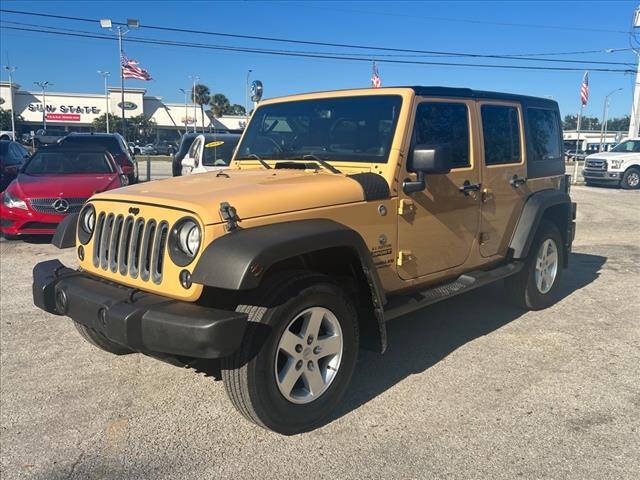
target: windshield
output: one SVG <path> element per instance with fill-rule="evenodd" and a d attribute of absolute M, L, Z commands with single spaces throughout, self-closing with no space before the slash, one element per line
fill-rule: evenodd
<path fill-rule="evenodd" d="M 640 152 L 640 141 L 636 140 L 629 140 L 621 143 L 615 146 L 611 151 L 614 152 Z"/>
<path fill-rule="evenodd" d="M 226 166 L 230 163 L 233 153 L 238 141 L 238 137 L 234 139 L 226 140 L 214 140 L 205 144 L 203 155 L 203 165 L 210 166 Z"/>
<path fill-rule="evenodd" d="M 103 153 L 93 152 L 66 152 L 37 152 L 25 167 L 24 173 L 32 175 L 41 174 L 103 174 L 114 173 L 110 163 Z"/>
<path fill-rule="evenodd" d="M 312 155 L 327 161 L 371 162 L 382 163 L 387 161 L 402 101 L 401 96 L 389 95 L 372 95 L 338 98 L 328 98 L 270 104 L 258 108 L 252 118 L 238 150 L 236 160 L 250 159 L 255 160 L 255 155 L 264 159 L 302 159 L 306 155 Z"/>

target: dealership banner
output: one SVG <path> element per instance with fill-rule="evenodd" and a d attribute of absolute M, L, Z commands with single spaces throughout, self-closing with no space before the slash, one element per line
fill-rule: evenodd
<path fill-rule="evenodd" d="M 80 122 L 81 118 L 80 114 L 75 114 L 53 113 L 47 113 L 46 115 L 46 119 L 52 121 L 75 121 Z"/>

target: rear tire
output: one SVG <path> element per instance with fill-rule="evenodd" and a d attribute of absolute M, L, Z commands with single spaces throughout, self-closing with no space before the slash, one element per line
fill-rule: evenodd
<path fill-rule="evenodd" d="M 303 272 L 285 272 L 264 281 L 247 304 L 239 305 L 236 310 L 247 313 L 249 322 L 241 348 L 233 355 L 221 361 L 222 376 L 227 393 L 233 405 L 245 418 L 267 429 L 287 435 L 308 431 L 318 426 L 336 409 L 347 389 L 356 365 L 359 345 L 358 324 L 354 306 L 341 289 L 325 275 Z M 319 326 L 315 334 L 311 333 L 315 324 Z"/>
<path fill-rule="evenodd" d="M 558 298 L 558 292 L 562 277 L 565 251 L 564 252 L 562 237 L 557 227 L 553 222 L 543 219 L 540 223 L 530 250 L 529 255 L 522 270 L 517 274 L 505 280 L 506 291 L 512 302 L 517 306 L 527 310 L 540 310 L 551 306 Z"/>
<path fill-rule="evenodd" d="M 74 321 L 74 325 L 80 334 L 87 342 L 100 349 L 116 355 L 123 355 L 133 353 L 133 351 L 126 347 L 111 341 L 105 337 L 105 336 L 93 329 Z"/>
<path fill-rule="evenodd" d="M 634 167 L 630 167 L 632 168 L 627 169 L 623 175 L 621 183 L 621 187 L 627 190 L 636 189 L 640 188 L 640 169 Z"/>

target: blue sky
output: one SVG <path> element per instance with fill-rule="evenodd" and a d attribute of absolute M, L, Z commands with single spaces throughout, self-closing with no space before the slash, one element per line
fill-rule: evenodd
<path fill-rule="evenodd" d="M 283 2 L 174 2 L 170 1 L 46 2 L 2 0 L 2 8 L 87 18 L 109 17 L 118 21 L 136 17 L 142 24 L 241 34 L 399 48 L 490 54 L 519 54 L 628 48 L 631 16 L 638 3 L 628 1 L 590 2 Z M 264 83 L 266 97 L 309 91 L 369 86 L 371 66 L 368 62 L 309 59 L 128 43 L 124 40 L 127 56 L 138 60 L 155 77 L 153 82 L 128 80 L 126 85 L 147 88 L 148 94 L 160 96 L 166 101 L 184 101 L 177 88 L 189 88 L 189 75 L 196 74 L 215 92 L 225 93 L 233 103 L 244 104 L 244 87 L 247 68 Z M 47 80 L 54 83 L 53 91 L 102 92 L 102 80 L 95 71 L 99 69 L 118 72 L 117 43 L 96 39 L 72 38 L 13 31 L 3 28 L 0 32 L 2 66 L 7 64 L 7 57 L 18 68 L 14 79 L 26 89 L 33 89 L 33 80 Z M 522 71 L 464 67 L 380 64 L 379 71 L 384 86 L 420 84 L 467 87 L 553 97 L 559 102 L 562 114 L 575 113 L 579 107 L 578 92 L 583 72 Z M 591 71 L 591 97 L 585 114 L 601 116 L 603 96 L 620 86 L 624 89 L 612 97 L 610 112 L 615 116 L 628 114 L 631 102 L 634 75 Z M 346 49 L 300 45 L 141 29 L 134 34 L 141 37 L 234 46 L 345 53 Z M 2 22 L 20 22 L 102 33 L 99 25 L 2 13 Z M 577 54 L 550 58 L 636 63 L 635 54 L 629 50 L 615 53 Z M 493 60 L 456 58 L 447 58 L 443 61 L 487 63 Z M 438 60 L 431 57 L 415 59 L 425 61 Z M 571 30 L 566 27 L 577 27 L 591 30 Z M 540 62 L 513 62 L 517 64 L 536 64 Z M 538 25 L 534 27 L 497 23 Z M 565 27 L 561 28 L 543 28 L 539 25 Z M 620 65 L 605 68 L 628 68 Z"/>

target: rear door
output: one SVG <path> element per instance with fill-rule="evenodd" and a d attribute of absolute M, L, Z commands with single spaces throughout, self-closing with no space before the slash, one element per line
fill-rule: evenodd
<path fill-rule="evenodd" d="M 525 155 L 523 127 L 523 115 L 521 105 L 516 102 L 490 101 L 480 101 L 478 107 L 482 132 L 482 198 L 480 236 L 480 252 L 483 257 L 506 254 L 508 243 L 527 196 Z"/>

